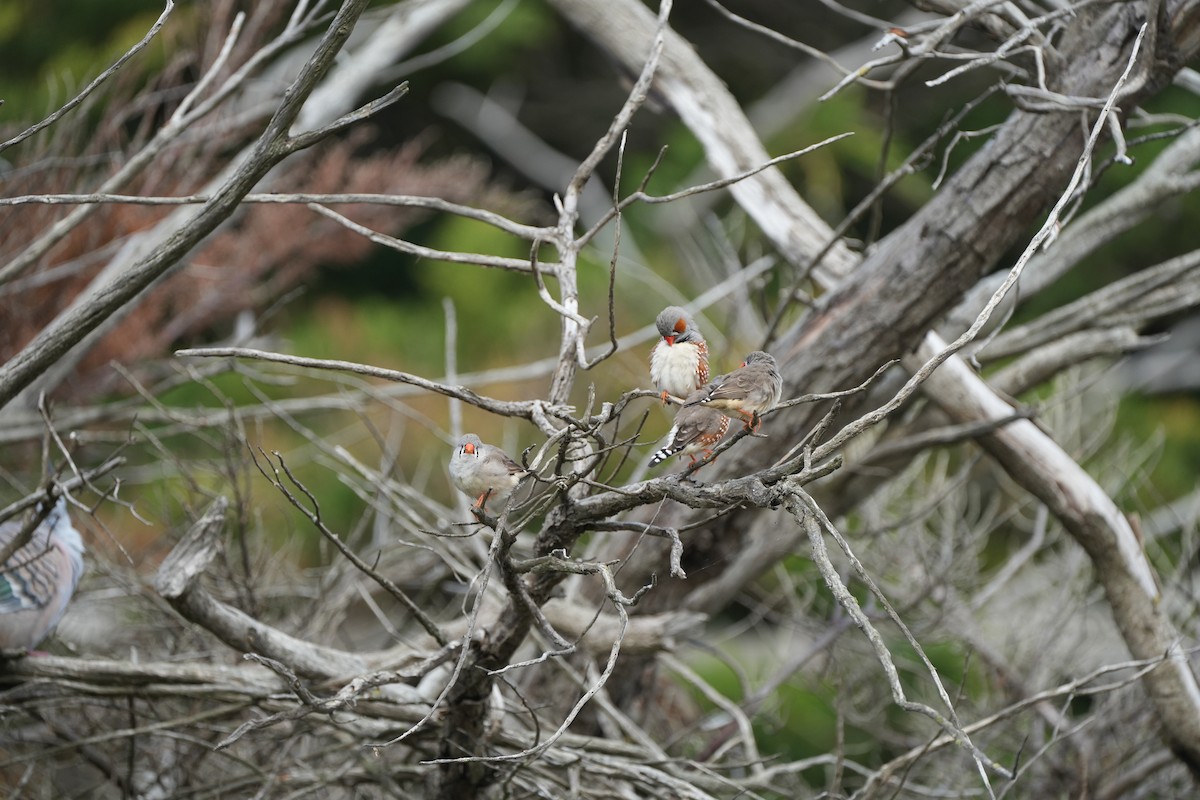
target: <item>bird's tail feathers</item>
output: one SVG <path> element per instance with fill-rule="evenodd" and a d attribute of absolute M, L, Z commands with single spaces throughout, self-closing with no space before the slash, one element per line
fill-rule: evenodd
<path fill-rule="evenodd" d="M 654 454 L 648 465 L 652 467 L 657 465 L 666 460 L 677 453 L 677 451 L 669 446 L 661 449 Z"/>
<path fill-rule="evenodd" d="M 667 438 L 668 444 L 654 453 L 648 466 L 655 466 L 680 452 L 683 446 L 677 446 L 675 441 L 678 433 L 678 426 L 674 426 L 669 433 Z"/>

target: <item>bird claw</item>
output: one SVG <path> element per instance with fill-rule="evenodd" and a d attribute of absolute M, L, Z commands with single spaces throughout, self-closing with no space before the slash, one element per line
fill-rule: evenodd
<path fill-rule="evenodd" d="M 661 402 L 664 406 L 672 404 L 681 406 L 685 406 L 685 399 L 673 395 L 666 391 L 662 391 L 660 395 Z"/>
<path fill-rule="evenodd" d="M 744 421 L 745 429 L 752 436 L 759 438 L 766 438 L 766 434 L 760 434 L 759 431 L 761 429 L 762 421 L 757 412 L 753 412 L 748 416 L 743 411 L 738 411 L 738 413 Z"/>

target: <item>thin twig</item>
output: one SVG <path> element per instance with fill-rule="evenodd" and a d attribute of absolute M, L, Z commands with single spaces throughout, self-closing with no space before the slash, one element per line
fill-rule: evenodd
<path fill-rule="evenodd" d="M 111 65 L 96 77 L 77 95 L 47 117 L 8 140 L 0 143 L 0 153 L 52 125 L 80 104 L 102 84 L 115 74 L 128 60 L 145 48 L 161 30 L 174 8 L 174 0 L 165 0 L 164 10 L 144 36 Z"/>

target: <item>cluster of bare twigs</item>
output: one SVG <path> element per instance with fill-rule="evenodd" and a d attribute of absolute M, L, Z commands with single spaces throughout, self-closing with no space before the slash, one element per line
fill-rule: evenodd
<path fill-rule="evenodd" d="M 102 531 L 119 526 L 108 507 L 143 513 L 160 487 L 162 516 L 193 521 L 166 527 L 145 556 L 111 533 L 94 546 L 94 571 L 64 629 L 77 654 L 16 660 L 2 673 L 0 773 L 18 794 L 137 796 L 603 797 L 1012 796 L 1066 792 L 1118 799 L 1137 781 L 1172 792 L 1200 771 L 1200 690 L 1195 679 L 1194 511 L 1140 524 L 1112 500 L 1132 495 L 1153 448 L 1106 449 L 1112 404 L 1083 363 L 1148 347 L 1144 327 L 1200 305 L 1195 251 L 1144 269 L 1019 326 L 1008 315 L 1097 248 L 1197 186 L 1200 138 L 1191 122 L 1127 188 L 1083 211 L 1104 135 L 1115 143 L 1106 165 L 1129 161 L 1123 122 L 1187 60 L 1200 9 L 1192 0 L 1138 4 L 926 3 L 937 18 L 891 24 L 836 6 L 890 53 L 846 68 L 846 54 L 820 56 L 841 75 L 826 98 L 855 84 L 894 96 L 921 70 L 953 65 L 923 83 L 933 89 L 977 69 L 998 71 L 1016 112 L 960 170 L 950 170 L 953 150 L 981 133 L 960 128 L 977 101 L 967 101 L 833 229 L 805 204 L 777 167 L 843 139 L 844 133 L 772 159 L 736 99 L 671 25 L 671 0 L 651 11 L 633 0 L 551 0 L 550 5 L 638 77 L 604 131 L 554 186 L 553 221 L 535 225 L 471 203 L 451 174 L 417 195 L 389 186 L 333 192 L 272 171 L 403 98 L 404 84 L 359 107 L 356 99 L 462 0 L 409 0 L 365 21 L 366 0 L 295 2 L 238 14 L 220 3 L 222 27 L 198 80 L 124 162 L 87 191 L 25 189 L 0 204 L 40 210 L 28 240 L 5 240 L 0 297 L 48 299 L 43 286 L 76 275 L 80 290 L 53 321 L 6 334 L 11 356 L 0 368 L 0 442 L 27 455 L 43 439 L 42 462 L 69 461 L 57 480 Z M 262 262 L 225 291 L 243 296 L 288 261 L 301 248 L 278 242 L 282 222 L 248 214 L 240 231 L 221 228 L 237 210 L 270 206 L 410 257 L 518 273 L 560 327 L 553 355 L 480 374 L 458 372 L 454 307 L 447 303 L 445 374 L 440 378 L 234 343 L 178 350 L 162 373 L 116 368 L 131 398 L 26 412 L 30 399 L 59 387 L 160 281 L 186 275 L 192 248 L 253 249 Z M 700 466 L 647 478 L 644 449 L 655 392 L 606 390 L 605 370 L 650 339 L 651 326 L 619 334 L 620 275 L 640 248 L 623 215 L 729 194 L 790 268 L 768 257 L 697 286 L 692 308 L 737 307 L 740 326 L 778 353 L 790 391 L 758 440 L 739 430 Z M 531 488 L 493 516 L 442 502 L 443 450 L 414 464 L 400 458 L 405 438 L 454 440 L 466 413 L 521 427 Z M 658 162 L 624 191 L 629 129 L 653 90 L 662 95 L 704 148 L 712 175 L 661 196 L 648 191 Z M 898 182 L 933 162 L 940 146 L 939 191 L 915 217 L 860 256 L 843 239 Z M 529 247 L 529 259 L 441 249 L 402 238 L 395 209 L 469 219 Z M 170 1 L 147 37 L 55 114 L 0 144 L 0 150 L 40 142 L 154 39 L 175 9 Z M 788 686 L 831 698 L 825 739 L 797 746 Z M 107 209 L 172 209 L 166 216 L 108 223 L 114 235 L 91 249 L 81 233 Z M 517 124 L 466 90 L 444 96 L 450 114 Z M 148 178 L 184 154 L 203 164 L 204 185 Z M 730 24 L 807 53 L 814 49 L 711 3 Z M 581 295 L 585 254 L 608 266 L 606 298 Z M 147 346 L 161 349 L 223 305 L 213 300 Z M 538 379 L 549 385 L 517 401 L 488 392 L 501 381 Z M 182 385 L 208 392 L 208 405 L 186 409 L 165 399 Z M 1028 406 L 1007 399 L 1058 380 L 1057 391 Z M 346 522 L 331 482 L 366 510 Z M 139 324 L 156 330 L 186 289 Z M 1099 478 L 1083 468 L 1106 457 L 1124 467 Z M 107 481 L 130 437 L 139 455 Z M 1022 253 L 1009 268 L 986 275 L 1010 247 Z M 2 520 L 35 504 L 33 495 L 0 511 Z M 445 397 L 435 420 L 422 404 Z"/>

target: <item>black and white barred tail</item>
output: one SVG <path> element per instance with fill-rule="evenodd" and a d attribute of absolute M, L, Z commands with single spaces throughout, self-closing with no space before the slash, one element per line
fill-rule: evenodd
<path fill-rule="evenodd" d="M 683 450 L 685 445 L 681 443 L 677 443 L 677 438 L 679 430 L 679 425 L 673 426 L 668 435 L 668 444 L 659 450 L 655 452 L 649 464 L 652 468 Z"/>

